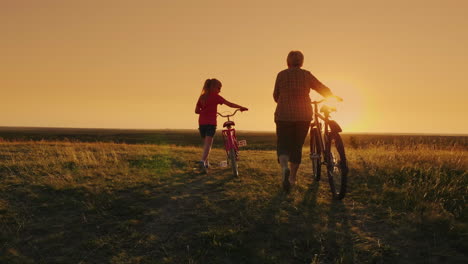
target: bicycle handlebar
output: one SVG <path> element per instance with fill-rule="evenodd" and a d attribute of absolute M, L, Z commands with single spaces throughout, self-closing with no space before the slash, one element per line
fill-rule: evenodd
<path fill-rule="evenodd" d="M 323 100 L 315 101 L 311 101 L 311 104 L 319 104 L 325 101 L 327 99 L 321 99 Z"/>
<path fill-rule="evenodd" d="M 222 114 L 218 112 L 217 115 L 221 116 L 222 117 L 231 117 L 235 115 L 239 110 L 240 112 L 240 109 L 236 109 L 233 114 L 227 115 L 222 115 Z"/>
<path fill-rule="evenodd" d="M 326 98 L 321 99 L 323 100 L 315 101 L 311 101 L 311 104 L 315 104 L 316 105 L 321 103 L 329 99 L 330 97 Z M 340 97 L 336 96 L 331 96 L 331 98 L 334 98 L 338 101 L 336 102 L 341 102 L 344 100 Z"/>

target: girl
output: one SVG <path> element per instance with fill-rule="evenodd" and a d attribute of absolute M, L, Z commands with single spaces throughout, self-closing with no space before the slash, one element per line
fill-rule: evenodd
<path fill-rule="evenodd" d="M 208 158 L 212 145 L 217 123 L 217 104 L 224 104 L 233 108 L 240 108 L 241 111 L 247 111 L 248 108 L 229 102 L 219 95 L 222 85 L 220 81 L 216 79 L 207 79 L 204 84 L 201 94 L 196 104 L 195 113 L 199 115 L 199 131 L 204 143 L 203 151 L 201 159 L 199 162 L 200 167 L 205 171 L 209 166 Z"/>

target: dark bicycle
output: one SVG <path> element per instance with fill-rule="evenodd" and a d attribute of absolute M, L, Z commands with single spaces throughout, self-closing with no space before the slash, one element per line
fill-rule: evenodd
<path fill-rule="evenodd" d="M 311 122 L 310 137 L 310 158 L 312 162 L 312 172 L 316 181 L 319 181 L 321 176 L 321 165 L 326 165 L 328 179 L 333 198 L 340 200 L 344 198 L 347 190 L 347 183 L 348 167 L 343 142 L 339 133 L 343 131 L 336 121 L 330 119 L 330 113 L 336 111 L 336 108 L 325 105 L 321 106 L 320 111 L 318 111 L 318 105 L 326 100 L 324 98 L 323 100 L 311 102 L 314 108 L 313 121 Z"/>

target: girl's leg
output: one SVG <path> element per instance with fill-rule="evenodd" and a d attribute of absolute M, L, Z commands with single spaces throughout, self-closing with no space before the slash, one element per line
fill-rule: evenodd
<path fill-rule="evenodd" d="M 205 164 L 206 166 L 207 162 L 212 145 L 213 141 L 213 137 L 211 136 L 206 136 L 204 139 L 204 144 L 202 158 L 201 160 L 206 163 Z"/>

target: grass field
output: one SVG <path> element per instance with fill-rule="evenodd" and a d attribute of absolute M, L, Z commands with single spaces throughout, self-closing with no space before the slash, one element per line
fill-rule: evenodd
<path fill-rule="evenodd" d="M 344 135 L 350 170 L 348 196 L 341 202 L 331 200 L 327 181 L 313 182 L 310 176 L 311 166 L 305 149 L 297 187 L 288 196 L 281 191 L 279 170 L 276 162 L 274 133 L 239 132 L 241 138 L 246 138 L 249 144 L 241 153 L 240 178 L 232 178 L 229 169 L 215 166 L 226 157 L 218 137 L 211 155 L 212 169 L 208 175 L 200 174 L 193 164 L 200 156 L 199 138 L 196 131 L 145 131 L 58 129 L 26 129 L 0 128 L 0 263 L 468 263 L 468 211 L 466 207 L 468 190 L 468 136 L 372 135 Z"/>

